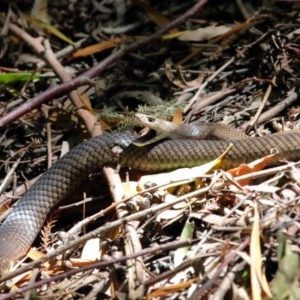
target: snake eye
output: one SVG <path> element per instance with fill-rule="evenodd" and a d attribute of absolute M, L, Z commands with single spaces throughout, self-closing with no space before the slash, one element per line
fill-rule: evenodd
<path fill-rule="evenodd" d="M 150 123 L 154 123 L 155 122 L 155 118 L 151 117 L 148 117 L 148 122 Z"/>

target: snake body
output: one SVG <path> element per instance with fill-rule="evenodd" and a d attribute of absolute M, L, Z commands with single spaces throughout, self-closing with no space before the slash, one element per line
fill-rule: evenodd
<path fill-rule="evenodd" d="M 269 154 L 273 148 L 278 150 L 273 162 L 278 163 L 280 159 L 295 160 L 300 160 L 300 131 L 293 131 L 283 134 L 275 134 L 263 137 L 242 140 L 220 141 L 178 140 L 167 140 L 142 147 L 136 147 L 131 143 L 137 136 L 131 133 L 107 134 L 90 139 L 71 150 L 42 175 L 40 179 L 25 194 L 16 207 L 6 219 L 0 228 L 0 273 L 6 273 L 17 258 L 24 255 L 36 237 L 53 207 L 79 189 L 92 171 L 102 166 L 119 164 L 135 169 L 154 172 L 198 165 L 205 163 L 221 155 L 231 142 L 232 146 L 221 164 L 222 168 L 227 169 Z"/>

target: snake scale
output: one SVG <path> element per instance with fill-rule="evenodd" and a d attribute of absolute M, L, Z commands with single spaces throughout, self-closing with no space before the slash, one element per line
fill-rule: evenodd
<path fill-rule="evenodd" d="M 74 148 L 47 170 L 41 177 L 25 194 L 0 227 L 0 273 L 4 274 L 8 272 L 11 266 L 20 256 L 24 255 L 33 242 L 39 232 L 52 208 L 61 201 L 67 198 L 82 185 L 92 171 L 102 166 L 118 164 L 135 169 L 155 172 L 183 167 L 190 167 L 202 164 L 218 157 L 226 150 L 230 143 L 233 145 L 222 162 L 221 167 L 225 169 L 235 167 L 244 162 L 248 162 L 271 153 L 272 148 L 278 150 L 273 162 L 278 163 L 280 159 L 295 160 L 300 160 L 300 131 L 291 131 L 287 133 L 268 135 L 268 136 L 242 140 L 221 141 L 209 140 L 205 141 L 197 140 L 167 140 L 142 147 L 133 146 L 132 142 L 137 136 L 129 133 L 106 134 L 90 139 Z"/>

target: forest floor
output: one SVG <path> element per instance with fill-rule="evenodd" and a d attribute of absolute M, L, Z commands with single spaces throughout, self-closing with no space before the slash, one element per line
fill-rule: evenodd
<path fill-rule="evenodd" d="M 252 137 L 258 137 L 298 128 L 300 64 L 300 1 L 214 1 L 210 0 L 190 1 L 87 0 L 59 1 L 43 1 L 36 1 L 33 10 L 31 1 L 19 0 L 1 3 L 0 69 L 1 191 L 1 222 L 25 191 L 66 151 L 87 139 L 108 132 L 131 130 L 138 132 L 142 129 L 133 116 L 137 112 L 179 123 L 198 121 L 222 123 L 240 129 Z M 100 168 L 91 177 L 89 191 L 83 186 L 81 193 L 55 210 L 48 219 L 25 258 L 0 280 L 1 299 L 146 299 L 300 299 L 299 274 L 300 201 L 299 170 L 296 163 L 284 161 L 278 166 L 270 166 L 268 157 L 259 157 L 257 162 L 231 170 L 217 169 L 217 161 L 199 168 L 195 177 L 190 169 L 182 170 L 179 184 L 173 172 L 158 177 L 147 177 L 136 170 L 122 170 L 119 175 L 109 169 L 105 169 L 106 181 Z M 108 186 L 118 188 L 112 197 Z M 152 182 L 146 192 L 142 182 Z"/>

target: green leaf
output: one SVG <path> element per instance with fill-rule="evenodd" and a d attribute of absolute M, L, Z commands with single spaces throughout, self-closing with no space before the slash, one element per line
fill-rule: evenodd
<path fill-rule="evenodd" d="M 274 278 L 271 284 L 271 289 L 273 296 L 266 299 L 279 300 L 295 300 L 300 299 L 300 289 L 298 281 L 299 268 L 300 264 L 300 259 L 297 253 L 293 252 L 288 242 L 283 234 L 279 234 L 278 242 L 279 240 L 278 250 L 279 266 Z"/>
<path fill-rule="evenodd" d="M 192 239 L 194 230 L 194 223 L 187 220 L 182 231 L 180 238 L 181 241 L 185 241 L 191 239 Z M 181 264 L 183 260 L 188 252 L 190 248 L 190 246 L 184 246 L 186 247 L 182 247 L 176 250 L 174 256 L 174 265 L 175 267 Z"/>
<path fill-rule="evenodd" d="M 26 81 L 35 79 L 39 79 L 43 77 L 43 75 L 39 74 L 35 74 L 27 72 L 20 72 L 18 73 L 6 73 L 0 74 L 0 84 L 4 84 L 15 83 L 22 81 Z"/>

